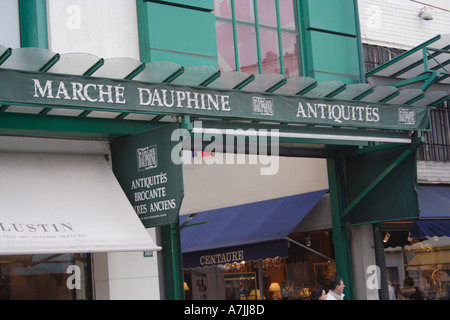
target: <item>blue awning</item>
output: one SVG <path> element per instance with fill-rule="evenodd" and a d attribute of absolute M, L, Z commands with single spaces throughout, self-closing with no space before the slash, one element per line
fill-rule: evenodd
<path fill-rule="evenodd" d="M 181 232 L 181 240 L 184 268 L 213 265 L 245 260 L 255 260 L 278 256 L 287 257 L 287 244 L 284 238 L 289 235 L 292 231 L 321 199 L 328 190 L 321 190 L 313 192 L 241 205 L 197 213 L 192 219 L 192 215 L 184 215 L 179 218 L 181 226 L 187 219 L 191 217 L 187 225 L 191 225 L 208 221 L 209 223 L 183 228 Z"/>
<path fill-rule="evenodd" d="M 421 219 L 414 221 L 410 236 L 417 238 L 437 236 L 450 236 L 450 186 L 419 186 L 419 197 L 420 217 Z"/>

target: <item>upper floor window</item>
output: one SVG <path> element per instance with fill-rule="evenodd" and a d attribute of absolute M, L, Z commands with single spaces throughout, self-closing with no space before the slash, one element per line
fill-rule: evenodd
<path fill-rule="evenodd" d="M 299 76 L 298 33 L 298 25 L 296 21 L 296 7 L 293 0 L 215 0 L 215 7 L 217 42 L 220 71 L 242 71 L 250 74 L 269 73 L 279 73 L 289 77 Z"/>

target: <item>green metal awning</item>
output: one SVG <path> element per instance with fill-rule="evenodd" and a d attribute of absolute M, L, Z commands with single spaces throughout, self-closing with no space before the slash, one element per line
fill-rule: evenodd
<path fill-rule="evenodd" d="M 413 83 L 422 82 L 420 89 L 426 91 L 433 84 L 443 84 L 450 85 L 450 34 L 438 35 L 430 39 L 410 50 L 396 57 L 390 61 L 368 72 L 366 76 L 379 76 L 397 79 L 391 86 L 400 87 L 405 86 Z M 446 96 L 442 93 L 440 98 L 445 100 Z M 438 98 L 438 94 L 433 94 L 434 98 Z"/>
<path fill-rule="evenodd" d="M 185 67 L 169 62 L 154 62 L 146 63 L 130 58 L 116 58 L 104 59 L 88 53 L 71 53 L 59 54 L 43 48 L 23 48 L 13 49 L 0 46 L 0 125 L 3 129 L 14 130 L 13 126 L 5 119 L 14 115 L 28 120 L 38 116 L 43 126 L 56 116 L 61 123 L 70 119 L 104 119 L 110 128 L 114 126 L 111 121 L 121 121 L 129 127 L 177 121 L 178 115 L 191 116 L 206 122 L 204 127 L 243 127 L 251 123 L 253 128 L 276 128 L 287 142 L 322 144 L 325 140 L 333 144 L 357 143 L 362 144 L 372 141 L 410 143 L 410 131 L 429 129 L 428 108 L 449 98 L 445 92 L 425 92 L 421 90 L 401 90 L 392 86 L 374 87 L 368 84 L 353 84 L 347 85 L 340 81 L 317 81 L 309 77 L 286 78 L 279 74 L 249 75 L 239 71 L 221 73 L 218 69 L 207 66 L 193 66 Z M 96 98 L 91 97 L 95 89 Z M 99 99 L 98 90 L 103 94 Z M 111 99 L 101 103 L 102 99 Z"/>

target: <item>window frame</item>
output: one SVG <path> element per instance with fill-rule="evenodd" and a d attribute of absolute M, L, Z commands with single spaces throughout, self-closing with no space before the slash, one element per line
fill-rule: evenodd
<path fill-rule="evenodd" d="M 278 61 L 280 71 L 279 73 L 286 77 L 283 47 L 283 32 L 294 34 L 296 38 L 298 73 L 296 76 L 302 75 L 302 65 L 300 37 L 300 29 L 298 9 L 298 1 L 293 0 L 295 29 L 286 28 L 281 26 L 280 5 L 280 0 L 274 0 L 276 19 L 276 26 L 260 23 L 258 15 L 258 0 L 252 0 L 253 6 L 254 21 L 252 22 L 236 19 L 236 11 L 235 0 L 229 0 L 231 8 L 231 18 L 214 15 L 216 20 L 226 23 L 231 23 L 233 36 L 234 48 L 234 55 L 235 71 L 241 71 L 241 65 L 238 46 L 238 35 L 237 28 L 239 24 L 255 27 L 257 55 L 257 69 L 260 75 L 263 73 L 264 66 L 263 65 L 261 43 L 260 39 L 261 29 L 273 30 L 277 33 Z"/>

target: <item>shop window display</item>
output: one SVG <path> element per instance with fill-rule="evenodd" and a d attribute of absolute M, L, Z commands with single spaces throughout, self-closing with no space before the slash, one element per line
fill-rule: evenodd
<path fill-rule="evenodd" d="M 191 300 L 308 300 L 313 289 L 320 286 L 326 288 L 330 278 L 336 275 L 336 269 L 335 264 L 332 260 L 316 254 L 315 251 L 331 257 L 330 238 L 329 232 L 316 232 L 318 233 L 295 236 L 291 236 L 294 240 L 306 246 L 302 247 L 290 243 L 288 258 L 275 257 L 257 261 L 243 261 L 200 268 L 185 269 L 185 299 Z M 310 252 L 309 248 L 315 250 Z"/>
<path fill-rule="evenodd" d="M 83 300 L 92 299 L 90 280 L 90 256 L 86 254 L 39 254 L 37 255 L 18 255 L 0 256 L 0 300 Z"/>
<path fill-rule="evenodd" d="M 391 300 L 448 300 L 450 297 L 450 237 L 441 237 L 411 238 L 409 232 L 405 231 L 385 231 L 385 256 L 386 262 L 388 283 Z"/>

